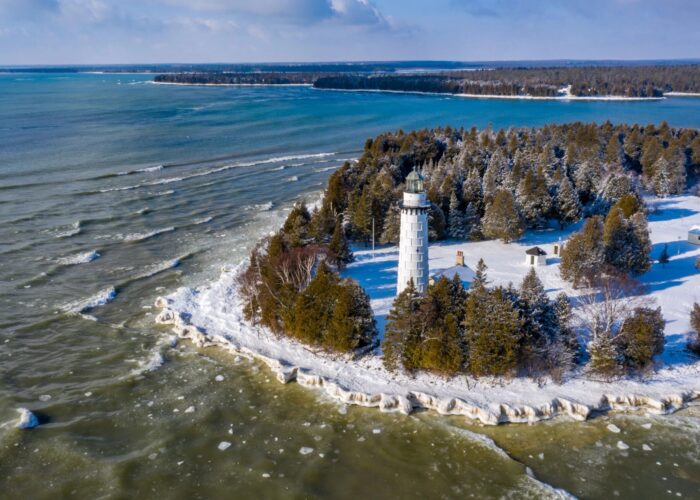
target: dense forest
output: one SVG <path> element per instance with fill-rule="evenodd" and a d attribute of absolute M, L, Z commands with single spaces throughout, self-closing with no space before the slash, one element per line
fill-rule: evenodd
<path fill-rule="evenodd" d="M 201 85 L 205 84 L 214 85 L 233 85 L 231 84 L 246 85 L 260 84 L 268 85 L 311 84 L 324 74 L 301 72 L 270 72 L 252 73 L 248 72 L 240 73 L 210 72 L 195 72 L 193 73 L 171 73 L 158 75 L 153 79 L 157 83 L 163 83 L 194 84 Z"/>
<path fill-rule="evenodd" d="M 374 345 L 376 333 L 367 295 L 357 283 L 340 277 L 337 271 L 353 259 L 347 241 L 369 241 L 374 223 L 375 233 L 381 243 L 397 243 L 399 232 L 399 206 L 405 178 L 415 165 L 421 168 L 429 201 L 429 230 L 431 239 L 475 240 L 497 238 L 507 242 L 518 239 L 526 230 L 565 225 L 587 218 L 583 228 L 569 239 L 562 253 L 561 274 L 574 285 L 606 290 L 609 301 L 625 298 L 626 310 L 606 307 L 606 301 L 589 304 L 591 321 L 587 353 L 582 351 L 571 332 L 567 297 L 549 301 L 534 271 L 518 288 L 488 287 L 485 266 L 479 265 L 477 283 L 466 292 L 457 281 L 443 280 L 420 297 L 411 286 L 397 298 L 387 321 L 384 350 L 388 369 L 429 370 L 443 374 L 469 373 L 474 375 L 559 374 L 578 359 L 590 359 L 591 369 L 604 376 L 645 368 L 663 348 L 663 319 L 660 311 L 633 299 L 642 296 L 633 277 L 649 269 L 651 248 L 642 193 L 648 191 L 662 197 L 695 189 L 700 174 L 700 132 L 690 129 L 674 129 L 665 124 L 652 126 L 577 123 L 505 130 L 448 128 L 383 134 L 367 140 L 358 162 L 347 162 L 329 178 L 321 206 L 311 211 L 302 203 L 296 205 L 279 232 L 256 247 L 241 281 L 248 319 L 328 351 L 350 352 Z"/>
<path fill-rule="evenodd" d="M 588 67 L 512 68 L 483 69 L 436 74 L 376 75 L 337 75 L 320 78 L 313 84 L 318 88 L 335 89 L 413 91 L 459 94 L 494 95 L 523 95 L 546 97 L 557 96 L 561 88 L 571 85 L 571 95 L 579 96 L 659 97 L 668 92 L 700 93 L 700 65 L 658 65 L 654 66 L 622 66 L 614 67 L 592 66 Z"/>

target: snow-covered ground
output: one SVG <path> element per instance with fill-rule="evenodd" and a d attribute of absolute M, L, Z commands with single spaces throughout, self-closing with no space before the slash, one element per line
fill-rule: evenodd
<path fill-rule="evenodd" d="M 509 380 L 475 379 L 463 376 L 446 379 L 426 374 L 413 377 L 388 372 L 383 368 L 380 355 L 373 354 L 354 360 L 349 357 L 312 352 L 309 348 L 289 339 L 276 337 L 265 330 L 250 326 L 243 320 L 240 299 L 234 284 L 238 267 L 224 270 L 218 281 L 198 289 L 182 288 L 170 296 L 158 299 L 156 304 L 163 309 L 156 321 L 172 325 L 176 333 L 202 346 L 219 346 L 232 352 L 260 359 L 268 365 L 282 382 L 295 380 L 302 385 L 323 388 L 328 395 L 347 403 L 378 407 L 383 410 L 409 412 L 416 407 L 432 409 L 444 414 L 461 414 L 485 423 L 533 421 L 562 414 L 585 420 L 591 411 L 643 407 L 658 413 L 669 412 L 700 396 L 700 360 L 683 350 L 690 330 L 689 315 L 693 302 L 700 300 L 700 272 L 693 267 L 700 248 L 687 242 L 687 230 L 700 222 L 700 197 L 683 196 L 661 200 L 647 199 L 652 212 L 649 217 L 653 246 L 652 257 L 657 258 L 666 244 L 672 258 L 664 267 L 657 263 L 641 279 L 667 319 L 666 348 L 655 373 L 646 379 L 628 378 L 608 383 L 592 380 L 579 370 L 560 384 L 523 378 Z M 549 252 L 547 266 L 538 267 L 537 272 L 551 296 L 562 290 L 573 296 L 579 294 L 559 277 L 558 260 L 552 256 L 552 245 L 568 236 L 576 227 L 562 231 L 531 232 L 519 242 L 506 245 L 496 241 L 478 242 L 444 242 L 430 246 L 430 270 L 434 272 L 453 266 L 457 250 L 463 250 L 468 265 L 474 268 L 479 258 L 484 258 L 488 268 L 488 278 L 494 285 L 520 282 L 529 268 L 525 263 L 525 249 L 536 244 Z M 356 260 L 345 273 L 359 281 L 368 292 L 381 330 L 395 294 L 398 250 L 395 246 L 377 249 L 356 251 Z"/>

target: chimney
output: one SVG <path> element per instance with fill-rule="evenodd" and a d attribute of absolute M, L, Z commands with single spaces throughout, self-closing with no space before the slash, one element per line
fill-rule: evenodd
<path fill-rule="evenodd" d="M 465 264 L 463 251 L 459 250 L 461 251 L 457 251 L 456 260 L 456 265 L 458 266 L 462 266 L 462 268 Z"/>

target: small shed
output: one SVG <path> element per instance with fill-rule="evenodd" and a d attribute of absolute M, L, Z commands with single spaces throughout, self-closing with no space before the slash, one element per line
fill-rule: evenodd
<path fill-rule="evenodd" d="M 688 231 L 688 242 L 695 245 L 700 245 L 700 227 L 696 226 L 695 226 Z"/>
<path fill-rule="evenodd" d="M 553 245 L 553 255 L 558 256 L 560 256 L 563 248 L 563 246 L 561 242 L 558 242 Z"/>
<path fill-rule="evenodd" d="M 546 257 L 548 253 L 541 248 L 536 246 L 526 250 L 526 264 L 532 266 L 543 266 L 547 264 Z"/>

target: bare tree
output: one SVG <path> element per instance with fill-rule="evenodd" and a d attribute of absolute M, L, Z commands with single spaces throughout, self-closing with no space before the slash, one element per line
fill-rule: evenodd
<path fill-rule="evenodd" d="M 625 319 L 631 316 L 635 308 L 651 306 L 654 300 L 645 294 L 645 289 L 638 281 L 609 267 L 592 281 L 592 289 L 590 293 L 578 297 L 577 317 L 586 337 L 590 340 L 595 340 L 604 335 L 611 339 L 616 336 Z"/>

